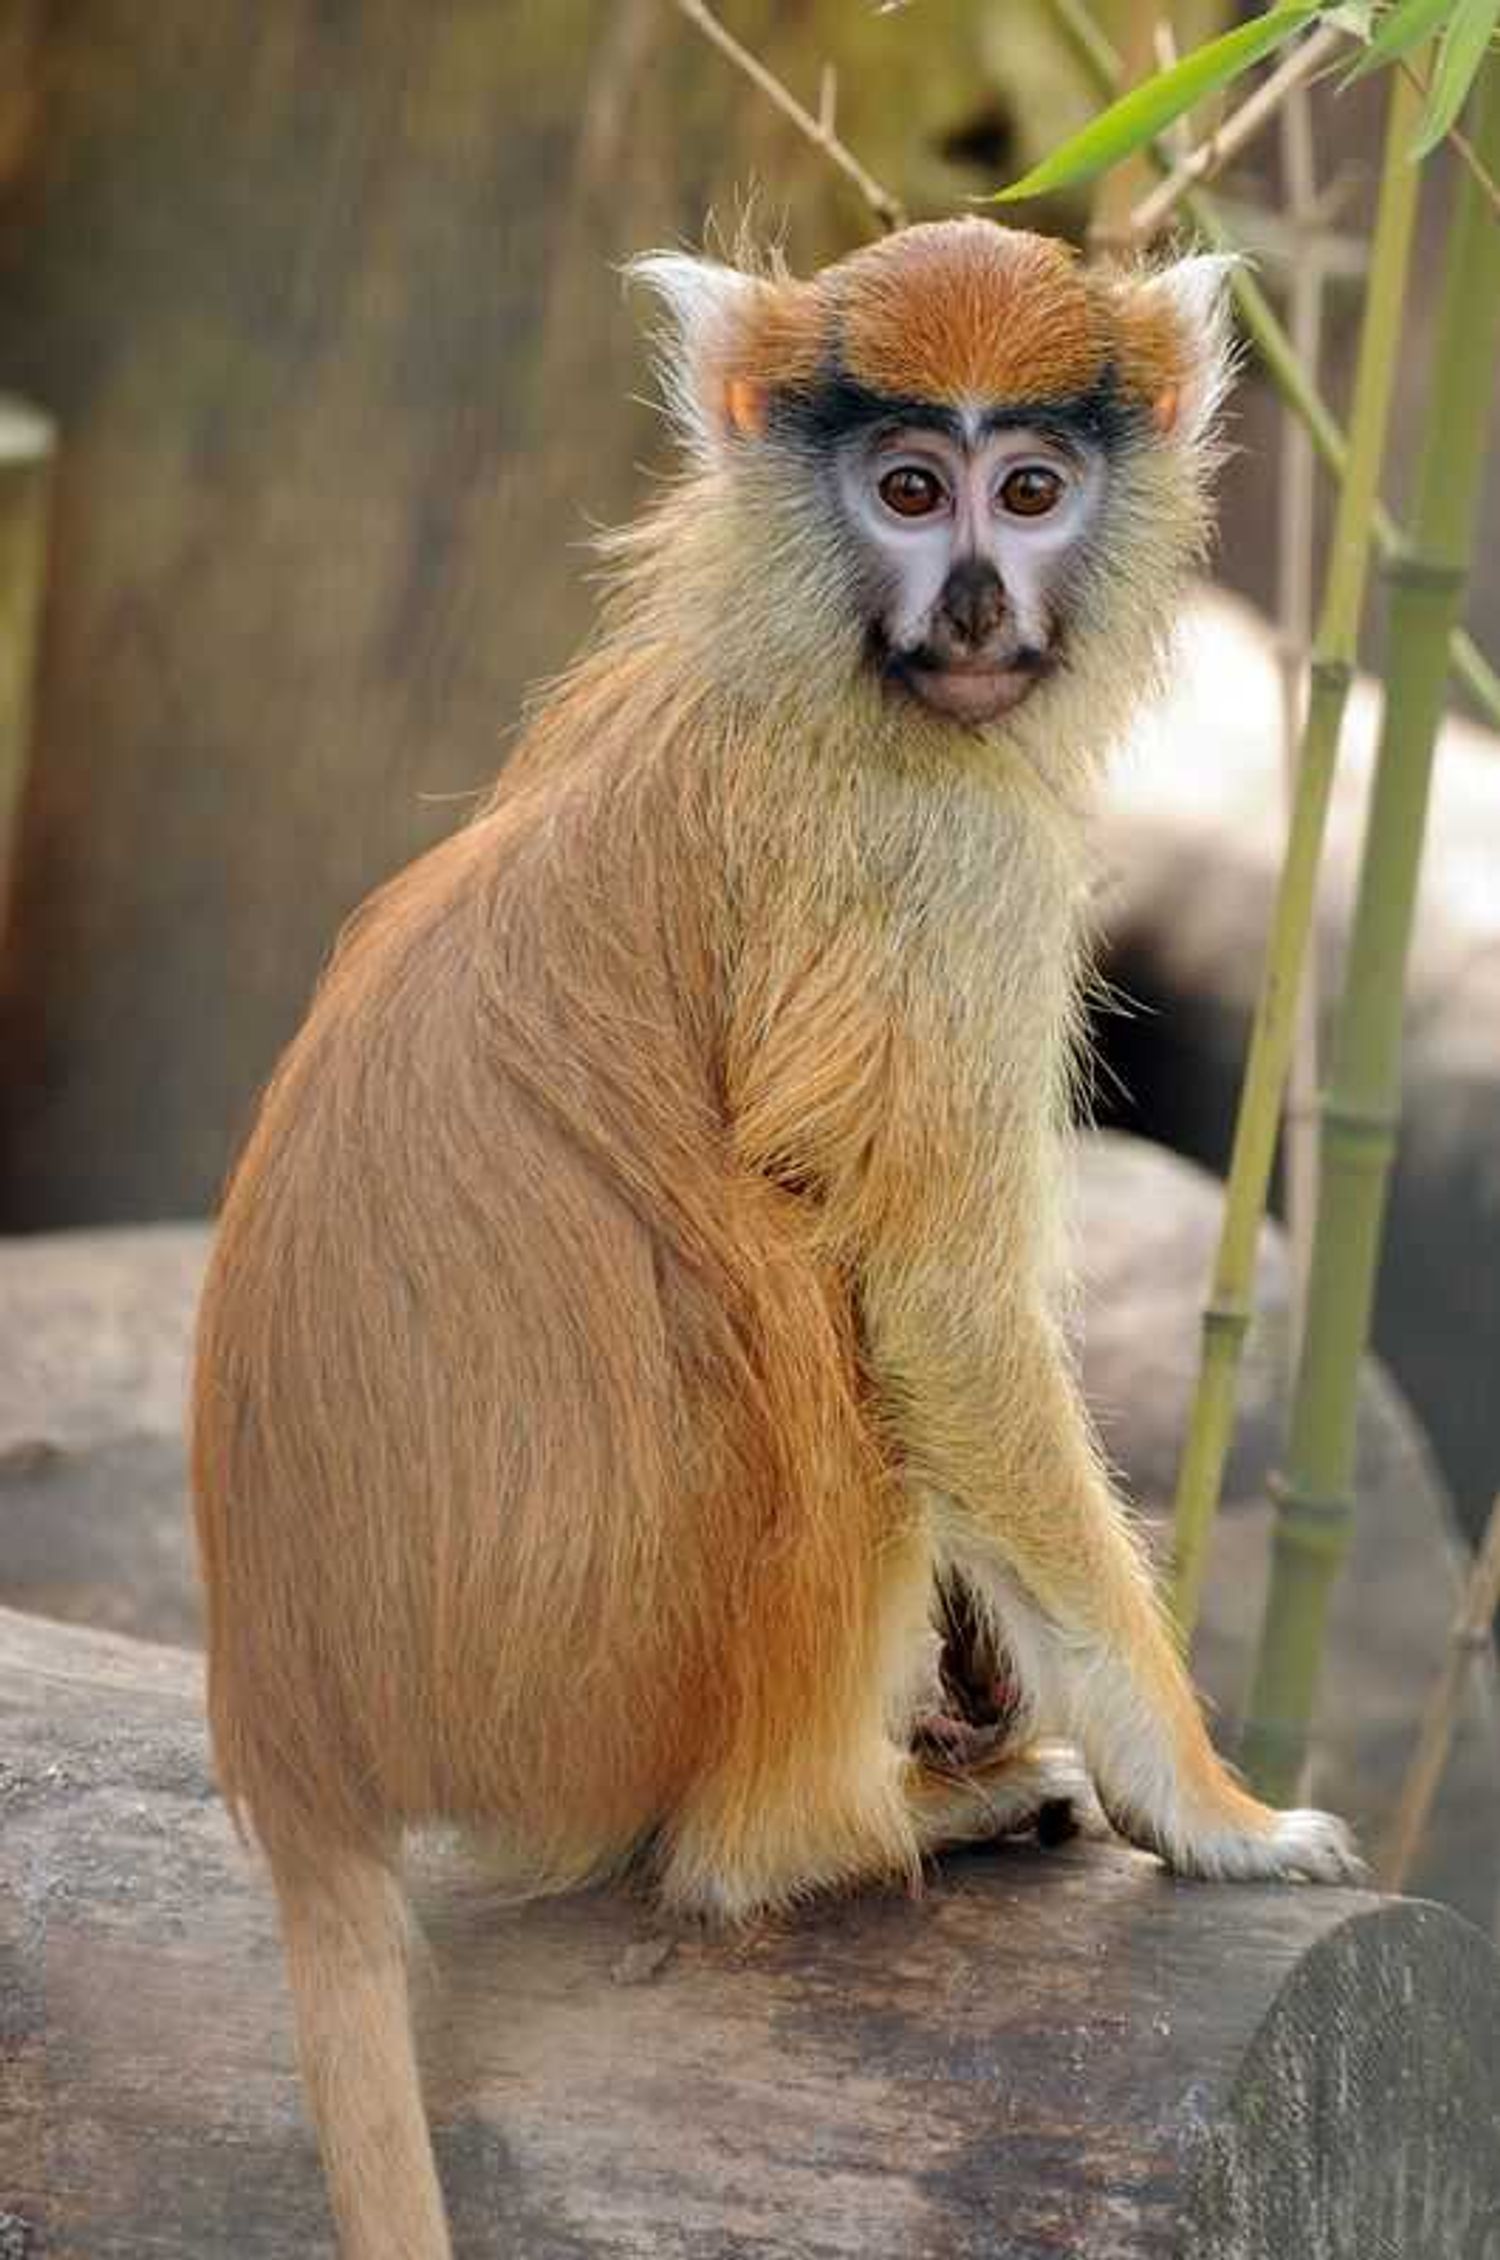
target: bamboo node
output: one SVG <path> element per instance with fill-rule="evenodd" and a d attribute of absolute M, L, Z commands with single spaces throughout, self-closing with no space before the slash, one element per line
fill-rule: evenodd
<path fill-rule="evenodd" d="M 1274 1540 L 1278 1546 L 1285 1544 L 1305 1554 L 1317 1554 L 1332 1560 L 1341 1557 L 1352 1521 L 1355 1501 L 1352 1492 L 1321 1495 L 1298 1489 L 1294 1480 L 1274 1470 L 1267 1480 L 1267 1491 L 1278 1511 Z"/>
<path fill-rule="evenodd" d="M 1330 1141 L 1339 1145 L 1342 1156 L 1352 1167 L 1383 1168 L 1396 1151 L 1399 1125 L 1397 1113 L 1389 1108 L 1364 1105 L 1326 1096 L 1322 1106 L 1322 1121 Z"/>
<path fill-rule="evenodd" d="M 1465 565 L 1418 551 L 1406 546 L 1389 557 L 1382 568 L 1388 583 L 1415 591 L 1447 595 L 1461 593 L 1467 580 L 1467 569 Z"/>
<path fill-rule="evenodd" d="M 1252 1312 L 1248 1303 L 1226 1299 L 1206 1304 L 1202 1317 L 1202 1331 L 1206 1339 L 1228 1339 L 1237 1343 L 1243 1338 L 1251 1322 Z"/>
<path fill-rule="evenodd" d="M 1330 656 L 1314 656 L 1309 664 L 1310 688 L 1331 694 L 1346 695 L 1355 680 L 1355 669 L 1348 660 Z"/>

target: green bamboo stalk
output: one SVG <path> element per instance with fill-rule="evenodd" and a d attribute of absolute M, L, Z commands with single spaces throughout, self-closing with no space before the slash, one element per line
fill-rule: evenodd
<path fill-rule="evenodd" d="M 1305 426 L 1326 469 L 1341 483 L 1348 466 L 1348 440 L 1305 368 L 1275 310 L 1247 267 L 1242 264 L 1231 275 L 1231 289 L 1240 321 L 1278 392 Z M 1053 14 L 1071 49 L 1101 96 L 1111 97 L 1119 90 L 1120 58 L 1084 0 L 1051 0 Z M 1487 722 L 1500 729 L 1500 678 L 1464 630 L 1456 627 L 1451 642 L 1452 667 Z M 1241 249 L 1210 196 L 1197 188 L 1183 198 L 1182 213 L 1212 250 L 1232 253 Z M 1386 564 L 1399 557 L 1404 536 L 1386 506 L 1377 503 L 1374 520 L 1376 539 Z M 1171 168 L 1171 156 L 1159 142 L 1151 145 L 1152 160 L 1163 174 Z"/>
<path fill-rule="evenodd" d="M 1483 192 L 1467 170 L 1461 177 L 1446 270 L 1408 553 L 1394 566 L 1386 705 L 1322 1130 L 1319 1211 L 1285 1477 L 1276 1487 L 1279 1506 L 1270 1589 L 1249 1705 L 1243 1756 L 1257 1790 L 1276 1801 L 1294 1794 L 1305 1755 L 1331 1587 L 1351 1530 L 1357 1387 L 1369 1326 L 1398 1111 L 1404 984 L 1436 742 L 1447 682 L 1449 637 L 1461 605 L 1474 544 L 1495 363 L 1500 347 L 1500 235 Z M 1472 135 L 1486 169 L 1500 167 L 1500 57 L 1489 57 L 1477 81 Z"/>
<path fill-rule="evenodd" d="M 1406 156 L 1421 108 L 1421 95 L 1402 74 L 1392 74 L 1385 152 L 1349 434 L 1348 457 L 1329 555 L 1288 834 L 1241 1093 L 1221 1233 L 1204 1327 L 1199 1378 L 1177 1481 L 1171 1602 L 1183 1644 L 1191 1639 L 1233 1425 L 1241 1354 L 1252 1311 L 1256 1246 L 1276 1147 L 1314 908 L 1328 806 L 1365 598 L 1375 500 L 1397 367 L 1420 175 Z"/>

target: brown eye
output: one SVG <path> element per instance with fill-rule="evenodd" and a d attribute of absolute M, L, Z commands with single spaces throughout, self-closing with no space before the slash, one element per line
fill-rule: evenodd
<path fill-rule="evenodd" d="M 1000 503 L 1010 514 L 1025 518 L 1039 517 L 1052 511 L 1061 499 L 1064 491 L 1064 481 L 1058 473 L 1042 465 L 1023 465 L 1011 471 L 1002 484 L 999 493 Z"/>
<path fill-rule="evenodd" d="M 908 518 L 924 517 L 941 510 L 946 498 L 942 483 L 934 473 L 916 466 L 906 465 L 891 470 L 880 480 L 878 490 L 885 505 L 897 515 Z"/>

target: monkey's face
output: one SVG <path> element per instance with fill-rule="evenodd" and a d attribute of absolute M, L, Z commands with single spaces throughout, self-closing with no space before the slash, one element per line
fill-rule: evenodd
<path fill-rule="evenodd" d="M 1010 732 L 1034 760 L 1067 743 L 1110 737 L 1155 680 L 1178 590 L 1205 541 L 1215 413 L 1226 373 L 1223 263 L 1197 258 L 1154 272 L 1086 267 L 1061 245 L 972 218 L 903 229 L 804 282 L 662 253 L 640 263 L 677 318 L 666 381 L 700 473 L 687 507 L 663 517 L 663 608 L 674 637 L 689 620 L 702 667 L 807 714 L 815 699 L 839 708 L 853 687 L 862 723 L 873 693 L 926 744 L 934 728 Z"/>
<path fill-rule="evenodd" d="M 1015 709 L 1055 667 L 1061 654 L 1068 590 L 1076 582 L 1099 517 L 1108 474 L 1103 449 L 1060 423 L 1016 419 L 1003 412 L 932 408 L 885 420 L 845 442 L 836 461 L 839 499 L 859 558 L 857 585 L 867 610 L 871 657 L 896 696 L 912 696 L 937 713 L 972 727 L 991 722 Z"/>

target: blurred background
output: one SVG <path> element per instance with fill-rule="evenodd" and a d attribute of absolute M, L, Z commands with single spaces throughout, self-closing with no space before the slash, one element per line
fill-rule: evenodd
<path fill-rule="evenodd" d="M 158 1238 L 135 1270 L 78 1272 L 48 1234 L 210 1215 L 256 1094 L 298 1021 L 340 921 L 379 880 L 459 823 L 503 760 L 526 691 L 566 662 L 592 619 L 590 531 L 628 518 L 671 459 L 620 263 L 644 247 L 732 238 L 745 215 L 803 271 L 867 238 L 872 217 L 854 187 L 665 0 L 0 0 L 0 388 L 14 403 L 0 429 L 0 1217 L 20 1392 L 0 1430 L 13 1510 L 11 1597 L 174 1637 L 192 1636 L 176 1406 L 201 1242 Z M 1452 1566 L 1414 1601 L 1425 1549 L 1478 1533 L 1500 1469 L 1500 765 L 1493 737 L 1456 720 L 1445 744 L 1414 974 L 1410 1094 L 1376 1334 L 1397 1386 L 1367 1437 L 1386 1520 L 1340 1635 L 1352 1667 L 1365 1650 L 1364 1720 L 1405 1733 L 1446 1630 Z M 1130 1007 L 1100 1012 L 1100 1120 L 1222 1171 L 1280 841 L 1280 645 L 1264 618 L 1210 597 L 1189 624 L 1183 689 L 1126 762 L 1103 836 L 1099 921 L 1105 974 Z M 721 20 L 810 107 L 836 74 L 838 133 L 917 218 L 947 214 L 1033 163 L 1099 102 L 1045 0 L 722 0 Z M 1136 1155 L 1096 1185 L 1084 1236 L 1108 1301 L 1091 1353 L 1100 1421 L 1148 1499 L 1169 1493 L 1215 1221 L 1209 1182 L 1155 1178 Z M 1288 218 L 1288 142 L 1267 134 L 1215 186 L 1278 306 L 1316 275 L 1323 388 L 1343 408 L 1358 327 L 1384 102 L 1377 81 L 1316 102 L 1316 199 Z M 1277 601 L 1282 410 L 1252 362 L 1234 398 L 1216 575 L 1265 614 Z M 142 1613 L 82 1507 L 79 1567 L 56 1566 L 66 1451 L 105 1441 L 77 1497 L 122 1498 L 121 1441 L 148 1431 L 149 1548 L 174 1550 L 172 1598 Z M 1418 428 L 1453 177 L 1445 154 L 1428 167 L 1386 496 L 1400 507 Z M 1445 1888 L 1475 1909 L 1492 1901 L 1500 1817 L 1493 1713 L 1477 1712 Z M 1318 939 L 1331 979 L 1344 934 L 1376 702 L 1359 691 Z M 1493 451 L 1469 625 L 1485 651 L 1500 651 L 1500 488 Z M 1264 1399 L 1237 1496 L 1257 1495 L 1278 1443 L 1285 1360 L 1272 1312 L 1263 1335 Z M 92 1358 L 101 1412 L 69 1430 L 58 1375 Z M 1223 0 L 1181 0 L 1171 17 L 1184 49 L 1236 14 Z M 1082 194 L 1012 210 L 1016 221 L 1083 238 Z M 1398 1701 L 1380 1694 L 1391 1661 L 1369 1626 L 1414 1623 Z M 1140 1355 L 1170 1336 L 1182 1354 L 1142 1392 Z M 1173 1294 L 1172 1327 L 1142 1320 L 1147 1279 Z M 1128 1438 L 1109 1428 L 1119 1404 L 1149 1409 Z M 70 1336 L 69 1296 L 98 1322 Z"/>
<path fill-rule="evenodd" d="M 668 453 L 619 263 L 639 249 L 733 228 L 746 205 L 802 268 L 849 248 L 870 230 L 859 195 L 662 0 L 69 0 L 6 0 L 0 119 L 0 385 L 53 416 L 59 430 L 29 753 L 12 823 L 0 1031 L 0 1227 L 11 1232 L 209 1210 L 257 1089 L 296 1022 L 338 922 L 373 883 L 452 826 L 498 765 L 524 690 L 566 661 L 591 619 L 588 531 L 630 514 Z M 838 67 L 840 133 L 918 217 L 942 214 L 1020 170 L 1095 106 L 1044 6 L 932 0 L 883 12 L 864 0 L 731 0 L 723 19 L 810 103 L 825 61 Z M 1274 411 L 1252 376 L 1237 399 L 1219 567 L 1226 584 L 1268 601 L 1274 567 Z M 1368 86 L 1323 109 L 1347 250 L 1329 294 L 1327 388 L 1339 398 L 1358 309 L 1357 245 L 1367 217 L 1382 103 Z M 1500 644 L 1500 544 L 1488 544 L 1475 605 L 1480 640 Z M 1250 200 L 1277 161 L 1274 138 L 1232 184 Z M 1083 205 L 1020 212 L 1023 222 L 1081 232 Z M 1266 279 L 1286 263 L 1268 240 Z"/>

